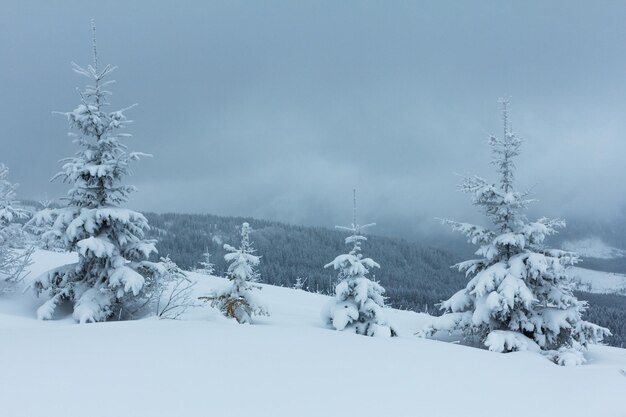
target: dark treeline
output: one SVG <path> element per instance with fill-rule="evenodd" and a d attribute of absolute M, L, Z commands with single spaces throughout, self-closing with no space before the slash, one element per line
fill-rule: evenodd
<path fill-rule="evenodd" d="M 582 292 L 575 292 L 576 296 L 589 302 L 589 307 L 585 315 L 585 319 L 602 326 L 609 328 L 614 335 L 604 341 L 613 346 L 622 347 L 626 347 L 626 296 L 606 294 L 597 294 Z"/>
<path fill-rule="evenodd" d="M 293 286 L 298 277 L 305 281 L 305 288 L 312 292 L 331 293 L 338 273 L 323 266 L 350 248 L 344 244 L 346 233 L 327 228 L 298 226 L 246 218 L 180 214 L 159 214 L 147 213 L 147 217 L 152 227 L 151 235 L 159 240 L 158 247 L 161 256 L 168 255 L 184 269 L 196 268 L 206 247 L 212 255 L 211 259 L 215 266 L 216 274 L 222 274 L 225 268 L 223 243 L 237 244 L 240 224 L 246 220 L 254 228 L 251 237 L 258 254 L 262 256 L 260 270 L 262 282 L 283 286 Z M 432 310 L 432 306 L 464 286 L 467 281 L 464 276 L 449 267 L 458 260 L 448 252 L 400 239 L 371 236 L 363 246 L 363 252 L 381 265 L 380 269 L 372 271 L 373 278 L 381 283 L 386 288 L 390 304 L 397 308 L 404 308 L 422 310 L 427 306 Z"/>
<path fill-rule="evenodd" d="M 622 274 L 626 273 L 626 257 L 618 257 L 609 259 L 591 258 L 587 258 L 583 257 L 581 263 L 576 266 L 578 266 L 589 269 L 607 272 L 622 273 Z"/>
<path fill-rule="evenodd" d="M 239 228 L 244 221 L 249 222 L 254 230 L 251 237 L 258 254 L 262 256 L 260 270 L 262 282 L 283 286 L 294 286 L 298 277 L 305 281 L 305 288 L 310 291 L 330 294 L 336 279 L 336 272 L 322 267 L 348 248 L 344 243 L 345 233 L 331 229 L 290 225 L 248 218 L 205 215 L 147 213 L 147 217 L 152 228 L 151 235 L 159 241 L 158 248 L 161 256 L 169 255 L 176 263 L 185 269 L 194 269 L 202 259 L 202 253 L 207 249 L 212 255 L 211 260 L 215 265 L 215 273 L 220 276 L 226 268 L 223 243 L 237 244 L 239 240 Z M 363 246 L 364 255 L 371 257 L 381 265 L 380 270 L 373 271 L 373 275 L 386 289 L 390 305 L 396 308 L 424 311 L 427 307 L 431 314 L 440 314 L 435 304 L 447 298 L 466 285 L 467 281 L 464 275 L 449 267 L 462 259 L 461 256 L 421 244 L 404 240 L 372 235 Z M 579 297 L 591 303 L 585 317 L 593 322 L 610 328 L 614 335 L 606 341 L 615 346 L 626 346 L 626 296 L 578 293 Z"/>

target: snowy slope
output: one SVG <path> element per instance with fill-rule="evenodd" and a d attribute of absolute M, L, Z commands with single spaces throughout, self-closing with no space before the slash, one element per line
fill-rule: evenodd
<path fill-rule="evenodd" d="M 608 245 L 599 238 L 595 237 L 581 239 L 564 241 L 560 246 L 565 250 L 574 252 L 583 257 L 588 257 L 602 259 L 612 259 L 626 256 L 626 251 Z"/>
<path fill-rule="evenodd" d="M 425 315 L 394 310 L 391 315 L 402 333 L 398 339 L 377 339 L 325 329 L 318 316 L 328 297 L 284 288 L 264 286 L 263 293 L 273 316 L 259 319 L 256 325 L 239 325 L 208 308 L 197 309 L 180 321 L 146 320 L 77 325 L 68 318 L 45 323 L 34 320 L 34 308 L 41 302 L 29 294 L 0 298 L 0 415 L 14 417 L 182 416 L 186 415 L 279 416 L 476 416 L 626 416 L 626 377 L 620 370 L 626 369 L 626 350 L 607 347 L 593 347 L 588 354 L 589 362 L 581 367 L 560 367 L 533 353 L 499 354 L 455 344 L 417 338 L 411 335 L 428 319 Z M 37 252 L 33 273 L 71 261 L 72 255 Z M 198 295 L 224 283 L 223 279 L 193 275 L 199 282 Z"/>
<path fill-rule="evenodd" d="M 622 274 L 607 272 L 597 271 L 576 267 L 572 267 L 567 273 L 576 284 L 577 289 L 588 292 L 606 294 L 619 294 L 626 295 L 626 275 Z"/>

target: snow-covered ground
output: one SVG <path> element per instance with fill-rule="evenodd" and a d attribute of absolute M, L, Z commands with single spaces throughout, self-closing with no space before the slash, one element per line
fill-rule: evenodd
<path fill-rule="evenodd" d="M 579 290 L 588 292 L 606 294 L 619 294 L 626 295 L 626 275 L 622 274 L 607 272 L 597 271 L 576 267 L 569 268 L 568 274 L 576 284 L 576 286 Z"/>
<path fill-rule="evenodd" d="M 575 240 L 565 241 L 561 245 L 564 250 L 571 251 L 576 253 L 583 257 L 588 257 L 602 259 L 611 259 L 626 256 L 626 251 L 608 245 L 599 238 L 595 237 Z"/>
<path fill-rule="evenodd" d="M 239 325 L 207 307 L 197 308 L 178 321 L 150 319 L 80 325 L 74 324 L 69 315 L 56 321 L 40 322 L 35 319 L 35 308 L 42 302 L 29 293 L 5 295 L 0 298 L 0 416 L 14 417 L 185 416 L 208 415 L 292 417 L 325 416 L 498 416 L 626 416 L 626 350 L 600 346 L 590 348 L 587 364 L 577 367 L 559 367 L 533 352 L 499 354 L 451 343 L 417 338 L 412 334 L 424 324 L 429 316 L 405 311 L 390 312 L 402 335 L 393 339 L 372 338 L 326 329 L 318 317 L 327 297 L 285 288 L 265 286 L 262 292 L 273 316 L 258 318 L 255 325 Z M 72 255 L 38 251 L 31 275 L 72 260 Z M 224 279 L 191 274 L 198 281 L 198 296 L 224 283 Z"/>

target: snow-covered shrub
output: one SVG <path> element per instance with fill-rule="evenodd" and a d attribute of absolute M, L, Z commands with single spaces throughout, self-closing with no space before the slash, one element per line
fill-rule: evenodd
<path fill-rule="evenodd" d="M 169 257 L 162 257 L 159 264 L 160 268 L 159 273 L 156 275 L 154 287 L 155 313 L 159 318 L 166 319 L 176 319 L 186 312 L 189 308 L 195 306 L 193 299 L 193 287 L 196 285 L 187 276 L 185 272 L 178 267 Z"/>
<path fill-rule="evenodd" d="M 349 253 L 337 256 L 333 261 L 327 264 L 325 268 L 331 267 L 339 271 L 338 276 L 339 281 L 335 288 L 335 294 L 322 313 L 322 317 L 327 324 L 331 325 L 337 330 L 343 330 L 349 328 L 359 334 L 371 336 L 395 336 L 396 332 L 385 316 L 385 306 L 384 287 L 366 277 L 372 268 L 379 268 L 380 266 L 370 258 L 364 258 L 361 252 L 361 243 L 368 239 L 360 233 L 366 228 L 375 224 L 359 225 L 356 219 L 356 189 L 354 195 L 354 213 L 353 222 L 350 227 L 336 226 L 339 229 L 348 231 L 352 234 L 345 239 L 345 243 L 353 246 Z"/>
<path fill-rule="evenodd" d="M 241 229 L 241 244 L 238 249 L 225 243 L 224 248 L 228 253 L 223 258 L 230 263 L 227 272 L 227 277 L 231 282 L 228 287 L 209 296 L 199 299 L 210 302 L 212 306 L 218 308 L 225 316 L 234 318 L 240 323 L 252 323 L 252 315 L 269 315 L 267 308 L 259 297 L 260 286 L 256 283 L 259 279 L 259 274 L 256 269 L 260 262 L 260 257 L 255 255 L 249 237 L 251 229 L 248 223 L 243 223 Z"/>
<path fill-rule="evenodd" d="M 503 100 L 504 135 L 502 139 L 491 137 L 489 142 L 494 155 L 492 162 L 500 176 L 500 184 L 492 184 L 477 176 L 466 178 L 460 189 L 472 195 L 474 204 L 481 208 L 494 225 L 491 229 L 475 225 L 447 220 L 443 222 L 467 236 L 470 242 L 479 246 L 476 254 L 479 258 L 454 265 L 471 279 L 466 287 L 441 304 L 446 313 L 423 332 L 429 335 L 439 330 L 463 330 L 467 336 L 477 337 L 491 350 L 501 352 L 539 349 L 558 364 L 577 364 L 582 356 L 572 352 L 581 352 L 589 343 L 597 343 L 610 334 L 609 330 L 581 319 L 587 304 L 573 296 L 573 286 L 566 274 L 566 268 L 579 260 L 574 253 L 544 248 L 544 240 L 566 224 L 562 221 L 543 218 L 529 223 L 523 212 L 533 200 L 528 199 L 529 192 L 516 190 L 514 186 L 514 159 L 519 153 L 522 140 L 508 129 L 507 102 Z"/>
<path fill-rule="evenodd" d="M 174 262 L 167 256 L 161 257 L 158 263 L 147 262 L 137 271 L 147 277 L 142 290 L 142 295 L 125 301 L 123 311 L 128 318 L 138 318 L 153 315 L 163 319 L 176 319 L 186 312 L 189 308 L 196 306 L 193 299 L 193 288 L 196 283 L 188 278 L 186 273 Z"/>
<path fill-rule="evenodd" d="M 19 207 L 16 199 L 16 192 L 17 185 L 8 181 L 9 170 L 4 164 L 0 164 L 0 292 L 11 291 L 13 284 L 23 278 L 25 273 L 25 269 L 30 263 L 30 257 L 32 253 L 32 248 L 28 247 L 25 243 L 22 225 L 16 221 L 26 219 L 29 215 L 28 211 Z"/>
<path fill-rule="evenodd" d="M 72 111 L 63 113 L 77 133 L 70 134 L 80 149 L 74 156 L 63 160 L 62 171 L 53 178 L 61 178 L 72 186 L 68 193 L 67 207 L 43 209 L 29 222 L 36 227 L 50 226 L 41 238 L 70 251 L 78 252 L 79 259 L 77 263 L 52 270 L 35 279 L 33 285 L 38 294 L 49 296 L 48 301 L 37 310 L 39 319 L 51 319 L 57 304 L 68 301 L 74 304 L 73 318 L 80 323 L 102 321 L 114 316 L 123 318 L 127 305 L 134 305 L 150 297 L 145 291 L 159 266 L 147 260 L 152 253 L 156 253 L 155 241 L 144 239 L 144 234 L 149 228 L 146 218 L 140 213 L 118 206 L 127 200 L 134 187 L 122 184 L 122 179 L 130 173 L 130 163 L 139 159 L 142 153 L 129 152 L 121 140 L 131 136 L 120 132 L 129 122 L 124 114 L 125 110 L 107 111 L 109 93 L 105 88 L 113 82 L 105 80 L 115 68 L 109 65 L 99 70 L 94 28 L 93 64 L 83 68 L 73 63 L 73 71 L 88 78 L 92 82 L 80 93 L 81 103 Z"/>

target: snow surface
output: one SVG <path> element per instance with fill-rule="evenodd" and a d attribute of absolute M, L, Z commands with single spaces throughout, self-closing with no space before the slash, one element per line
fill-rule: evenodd
<path fill-rule="evenodd" d="M 626 251 L 608 245 L 599 238 L 595 237 L 565 241 L 561 245 L 562 249 L 569 251 L 574 252 L 583 257 L 597 258 L 602 259 L 609 259 L 618 258 L 626 256 Z"/>
<path fill-rule="evenodd" d="M 205 415 L 317 417 L 354 415 L 406 417 L 417 416 L 550 416 L 555 417 L 626 416 L 626 350 L 594 345 L 587 354 L 588 363 L 578 367 L 561 367 L 533 352 L 501 354 L 445 342 L 418 338 L 412 335 L 428 321 L 428 315 L 393 310 L 388 313 L 401 334 L 396 338 L 372 338 L 325 328 L 319 314 L 329 297 L 291 289 L 263 285 L 262 292 L 273 316 L 256 318 L 255 325 L 240 325 L 208 307 L 197 308 L 178 321 L 150 319 L 75 325 L 70 311 L 57 310 L 58 321 L 36 321 L 35 310 L 42 302 L 29 293 L 17 293 L 0 297 L 0 415 L 14 417 L 110 417 Z M 75 260 L 72 254 L 36 251 L 31 276 Z M 198 279 L 197 294 L 202 295 L 227 284 L 224 279 L 190 273 L 191 279 Z"/>
<path fill-rule="evenodd" d="M 573 267 L 568 270 L 568 275 L 575 283 L 577 289 L 588 292 L 606 294 L 619 294 L 626 295 L 626 275 L 615 273 L 590 270 L 578 267 Z"/>

